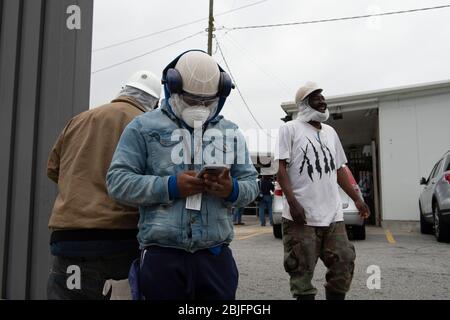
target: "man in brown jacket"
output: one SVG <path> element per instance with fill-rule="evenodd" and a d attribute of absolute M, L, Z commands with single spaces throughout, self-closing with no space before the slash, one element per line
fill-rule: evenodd
<path fill-rule="evenodd" d="M 154 109 L 158 106 L 161 89 L 161 80 L 148 71 L 139 71 L 132 76 L 117 98 L 110 103 L 82 113 L 72 118 L 63 130 L 49 156 L 47 171 L 48 177 L 58 184 L 58 193 L 50 219 L 49 227 L 52 231 L 50 244 L 51 252 L 54 257 L 48 281 L 48 299 L 107 299 L 109 295 L 104 296 L 102 291 L 107 280 L 121 280 L 127 278 L 132 261 L 140 255 L 136 238 L 138 215 L 138 209 L 118 204 L 108 196 L 105 179 L 116 146 L 125 127 L 137 116 Z"/>

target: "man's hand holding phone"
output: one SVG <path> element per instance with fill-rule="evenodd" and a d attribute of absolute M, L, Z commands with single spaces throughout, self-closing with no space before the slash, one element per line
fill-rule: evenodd
<path fill-rule="evenodd" d="M 205 191 L 210 194 L 222 198 L 228 198 L 233 190 L 233 183 L 230 174 L 230 169 L 226 167 L 222 167 L 214 168 L 206 167 L 200 174 L 201 178 L 202 177 L 206 187 Z"/>
<path fill-rule="evenodd" d="M 196 171 L 185 171 L 177 174 L 177 184 L 180 195 L 183 199 L 196 194 L 202 193 L 206 190 L 204 180 L 198 177 Z"/>

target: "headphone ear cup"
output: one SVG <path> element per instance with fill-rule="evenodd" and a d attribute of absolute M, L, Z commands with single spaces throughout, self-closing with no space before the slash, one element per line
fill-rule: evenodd
<path fill-rule="evenodd" d="M 167 70 L 166 79 L 167 86 L 170 94 L 178 94 L 182 92 L 183 82 L 182 84 L 182 79 L 180 74 L 177 69 L 171 68 Z"/>
<path fill-rule="evenodd" d="M 219 89 L 218 95 L 221 97 L 225 98 L 229 96 L 231 92 L 233 86 L 232 81 L 229 75 L 225 72 L 221 72 L 220 74 Z"/>

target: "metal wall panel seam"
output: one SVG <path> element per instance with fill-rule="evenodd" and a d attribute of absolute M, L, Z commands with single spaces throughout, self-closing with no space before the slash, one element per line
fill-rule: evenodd
<path fill-rule="evenodd" d="M 41 88 L 42 58 L 44 41 L 45 19 L 46 0 L 40 0 L 40 6 L 41 10 L 40 17 L 40 22 L 38 55 L 37 62 L 38 64 L 36 82 L 35 111 L 33 139 L 32 164 L 32 177 L 30 195 L 31 193 L 29 208 L 29 216 L 30 214 L 28 229 L 29 236 L 28 238 L 27 259 L 25 297 L 25 299 L 30 299 L 31 274 L 33 246 L 33 241 L 35 200 L 36 180 L 36 170 L 38 146 L 37 142 L 39 129 Z"/>
<path fill-rule="evenodd" d="M 36 138 L 34 136 L 36 109 L 37 78 L 39 66 L 39 57 L 41 5 L 40 0 L 25 0 L 23 5 L 23 17 L 21 41 L 21 51 L 18 92 L 16 126 L 15 149 L 13 176 L 13 183 L 11 193 L 11 213 L 9 257 L 8 262 L 7 295 L 8 299 L 26 299 L 27 257 L 30 234 L 28 228 L 30 221 L 30 206 L 33 196 L 32 191 L 33 187 L 33 151 Z"/>
<path fill-rule="evenodd" d="M 8 166 L 9 168 L 8 181 L 7 185 L 6 210 L 4 243 L 2 270 L 3 271 L 1 283 L 1 295 L 2 299 L 6 299 L 8 270 L 9 256 L 10 235 L 11 213 L 12 188 L 13 182 L 13 177 L 12 173 L 14 165 L 15 151 L 15 146 L 13 142 L 15 141 L 16 131 L 17 106 L 18 96 L 19 79 L 18 74 L 20 69 L 21 43 L 23 16 L 23 0 L 18 0 L 19 4 L 17 29 L 16 48 L 16 56 L 14 78 L 13 110 L 11 127 L 10 148 L 10 154 Z"/>

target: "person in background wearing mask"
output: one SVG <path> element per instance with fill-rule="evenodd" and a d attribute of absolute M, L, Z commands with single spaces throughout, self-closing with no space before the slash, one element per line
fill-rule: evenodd
<path fill-rule="evenodd" d="M 161 108 L 154 112 L 136 118 L 125 130 L 120 140 L 107 176 L 107 185 L 111 196 L 119 201 L 139 206 L 140 214 L 138 241 L 142 250 L 139 273 L 139 289 L 146 300 L 182 300 L 201 299 L 231 300 L 235 298 L 238 282 L 238 271 L 229 244 L 234 237 L 231 207 L 243 207 L 254 200 L 258 194 L 257 173 L 253 165 L 243 136 L 236 125 L 219 115 L 233 86 L 230 77 L 209 55 L 199 50 L 192 50 L 182 54 L 169 64 L 163 72 L 165 95 Z M 207 174 L 202 177 L 197 175 L 208 158 L 199 156 L 209 154 L 211 149 L 218 164 L 226 164 L 228 168 L 216 175 Z M 235 135 L 234 139 L 222 139 L 206 140 L 209 131 L 226 136 L 230 131 Z M 180 140 L 179 132 L 187 134 Z M 245 161 L 238 161 L 241 155 Z M 179 161 L 180 154 L 184 157 Z M 224 159 L 232 160 L 225 163 Z"/>
<path fill-rule="evenodd" d="M 82 113 L 71 119 L 61 133 L 48 159 L 47 176 L 58 185 L 58 193 L 49 222 L 49 227 L 52 231 L 50 247 L 51 253 L 54 257 L 48 281 L 48 299 L 107 299 L 110 294 L 105 297 L 102 292 L 106 281 L 126 279 L 132 262 L 139 254 L 137 239 L 138 208 L 120 205 L 108 196 L 106 185 L 106 175 L 114 152 L 122 132 L 131 120 L 144 113 L 157 108 L 161 91 L 160 79 L 149 71 L 139 71 L 131 77 L 116 99 L 110 103 Z M 79 268 L 79 281 L 73 280 L 73 287 L 68 288 L 68 278 L 74 272 L 71 266 Z"/>
<path fill-rule="evenodd" d="M 283 125 L 279 131 L 279 153 L 277 157 L 279 161 L 278 180 L 286 197 L 283 214 L 284 267 L 290 276 L 290 285 L 293 296 L 299 300 L 314 300 L 317 291 L 312 284 L 313 273 L 319 257 L 327 268 L 325 291 L 327 300 L 344 300 L 346 294 L 349 290 L 353 275 L 355 255 L 354 246 L 348 241 L 343 216 L 343 212 L 337 184 L 352 198 L 362 217 L 367 218 L 370 214 L 369 209 L 353 187 L 345 171 L 346 157 L 338 136 L 333 128 L 323 123 L 329 118 L 329 112 L 321 90 L 316 84 L 309 82 L 298 90 L 295 100 L 299 110 L 298 118 Z"/>

